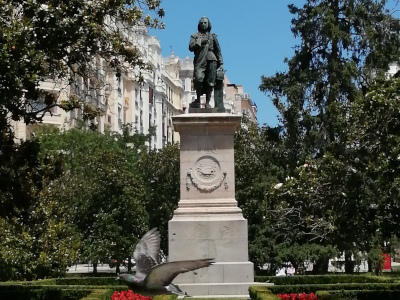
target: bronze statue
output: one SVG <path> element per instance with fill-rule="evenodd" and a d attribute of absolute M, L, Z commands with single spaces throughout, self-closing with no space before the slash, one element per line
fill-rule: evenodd
<path fill-rule="evenodd" d="M 194 86 L 197 95 L 197 99 L 189 105 L 194 108 L 200 108 L 200 98 L 204 93 L 206 96 L 206 108 L 210 108 L 210 100 L 213 89 L 217 86 L 218 90 L 214 90 L 215 98 L 215 106 L 219 108 L 223 109 L 223 103 L 222 94 L 224 70 L 223 69 L 223 63 L 220 46 L 216 35 L 210 33 L 211 29 L 211 23 L 207 17 L 202 17 L 198 24 L 198 32 L 190 36 L 189 50 L 194 53 Z"/>

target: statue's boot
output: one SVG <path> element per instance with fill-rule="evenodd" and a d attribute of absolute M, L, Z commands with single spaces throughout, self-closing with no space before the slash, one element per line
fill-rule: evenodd
<path fill-rule="evenodd" d="M 197 94 L 197 99 L 191 103 L 190 103 L 189 107 L 194 108 L 200 108 L 200 96 L 201 95 Z"/>
<path fill-rule="evenodd" d="M 211 92 L 208 92 L 206 95 L 206 101 L 205 108 L 211 108 L 211 105 L 209 104 L 211 97 Z"/>

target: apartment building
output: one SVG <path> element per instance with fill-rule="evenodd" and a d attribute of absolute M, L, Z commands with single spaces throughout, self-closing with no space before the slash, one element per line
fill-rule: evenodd
<path fill-rule="evenodd" d="M 158 149 L 163 147 L 169 142 L 177 142 L 177 137 L 173 131 L 171 117 L 176 114 L 183 113 L 183 104 L 184 93 L 179 76 L 179 62 L 173 59 L 165 65 L 161 53 L 160 41 L 154 36 L 149 36 L 145 26 L 138 26 L 127 28 L 121 27 L 121 31 L 139 50 L 144 61 L 151 66 L 151 70 L 140 70 L 128 66 L 123 73 L 117 74 L 109 68 L 106 62 L 98 56 L 89 66 L 91 72 L 89 78 L 74 77 L 74 83 L 69 86 L 68 82 L 51 77 L 40 83 L 40 88 L 55 93 L 59 104 L 73 94 L 86 100 L 82 107 L 69 112 L 57 107 L 44 115 L 43 124 L 50 124 L 58 128 L 64 128 L 68 129 L 77 125 L 85 109 L 84 105 L 88 106 L 94 110 L 101 110 L 103 113 L 92 121 L 87 121 L 88 126 L 96 127 L 101 133 L 107 130 L 120 132 L 124 124 L 130 123 L 135 131 L 146 134 L 154 126 L 155 134 L 152 139 L 149 146 Z M 13 125 L 17 139 L 30 139 L 34 133 L 40 130 L 41 124 L 30 125 L 26 126 L 23 122 L 14 122 Z M 44 102 L 36 101 L 34 109 L 41 110 L 44 106 Z M 138 81 L 138 77 L 142 77 L 143 81 Z"/>

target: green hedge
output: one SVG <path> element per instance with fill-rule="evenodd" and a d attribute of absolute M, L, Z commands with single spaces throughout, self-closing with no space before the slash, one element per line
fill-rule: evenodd
<path fill-rule="evenodd" d="M 294 285 L 281 285 L 269 286 L 268 289 L 274 294 L 297 293 L 316 293 L 317 291 L 328 290 L 326 291 L 333 290 L 400 290 L 400 283 L 341 283 L 336 284 L 316 284 Z"/>
<path fill-rule="evenodd" d="M 387 291 L 377 290 L 358 291 L 352 290 L 344 290 L 342 291 L 334 290 L 332 291 L 318 291 L 317 294 L 319 300 L 346 300 L 350 299 L 365 300 L 373 300 L 377 299 L 392 300 L 396 300 L 400 299 L 400 291 L 392 290 L 385 290 Z"/>
<path fill-rule="evenodd" d="M 84 277 L 80 278 L 64 278 L 56 279 L 56 284 L 59 285 L 85 285 L 104 286 L 112 286 L 125 285 L 120 281 L 116 280 L 116 277 Z"/>
<path fill-rule="evenodd" d="M 249 288 L 249 294 L 251 299 L 254 300 L 280 300 L 280 298 L 278 297 L 265 287 L 251 286 Z"/>
<path fill-rule="evenodd" d="M 126 290 L 129 288 L 126 286 L 122 286 L 124 285 L 118 286 L 110 286 L 106 285 L 102 286 L 90 285 L 35 285 L 11 284 L 7 285 L 3 284 L 4 285 L 0 285 L 0 291 L 11 290 L 17 291 L 20 290 L 31 290 L 46 289 L 50 290 L 71 289 L 79 290 L 86 289 L 92 290 L 95 289 L 111 289 L 120 291 L 121 290 Z"/>
<path fill-rule="evenodd" d="M 89 293 L 86 297 L 79 299 L 82 300 L 108 300 L 114 292 L 114 290 L 112 289 L 95 289 L 93 290 L 92 290 L 90 294 Z"/>
<path fill-rule="evenodd" d="M 60 300 L 109 300 L 114 291 L 121 291 L 129 289 L 126 285 L 118 285 L 120 282 L 115 281 L 115 277 L 109 278 L 81 278 L 55 279 L 38 281 L 8 282 L 4 282 L 0 284 L 0 300 L 23 300 L 27 299 L 32 300 L 51 300 L 55 299 Z M 172 300 L 176 299 L 176 296 L 166 295 L 153 297 L 154 300 Z"/>
<path fill-rule="evenodd" d="M 37 286 L 40 285 L 56 285 L 56 279 L 44 279 L 44 280 L 26 281 L 12 281 L 0 282 L 0 286 L 5 285 L 26 285 L 24 286 L 33 285 Z"/>
<path fill-rule="evenodd" d="M 341 297 L 338 295 L 333 293 L 333 291 L 317 291 L 317 293 L 316 294 L 319 300 L 341 300 Z"/>
<path fill-rule="evenodd" d="M 296 275 L 294 276 L 287 276 L 282 277 L 276 276 L 256 276 L 255 279 L 256 282 L 270 282 L 276 285 L 285 285 L 308 284 L 324 284 L 347 283 L 391 283 L 396 282 L 395 278 L 384 277 L 380 276 L 360 275 Z"/>
<path fill-rule="evenodd" d="M 81 289 L 77 290 L 73 289 L 50 289 L 46 288 L 36 289 L 32 289 L 29 287 L 25 287 L 24 289 L 14 290 L 0 290 L 0 299 L 5 300 L 55 300 L 53 299 L 62 300 L 77 300 L 82 298 L 88 295 L 92 292 L 92 289 Z"/>

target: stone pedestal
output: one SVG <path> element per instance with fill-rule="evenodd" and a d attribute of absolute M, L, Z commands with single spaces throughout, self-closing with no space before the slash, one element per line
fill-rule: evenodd
<path fill-rule="evenodd" d="M 182 290 L 193 296 L 227 295 L 248 296 L 248 286 L 254 282 L 254 268 L 252 263 L 248 261 L 248 237 L 247 220 L 243 218 L 242 212 L 235 199 L 234 150 L 234 134 L 240 125 L 241 116 L 223 113 L 192 113 L 173 117 L 174 130 L 180 133 L 180 191 L 181 196 L 178 208 L 169 224 L 169 261 L 209 258 L 214 258 L 216 263 L 209 267 L 180 275 L 173 281 L 180 286 Z"/>

